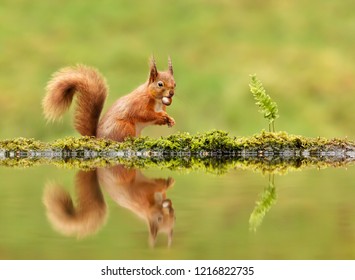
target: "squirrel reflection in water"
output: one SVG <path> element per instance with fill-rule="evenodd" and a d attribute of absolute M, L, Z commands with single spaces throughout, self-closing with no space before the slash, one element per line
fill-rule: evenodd
<path fill-rule="evenodd" d="M 77 205 L 75 206 L 68 192 L 58 185 L 54 183 L 48 183 L 45 189 L 43 199 L 46 209 L 48 218 L 54 229 L 63 234 L 69 236 L 85 237 L 96 232 L 105 224 L 107 213 L 107 209 L 101 189 L 100 185 L 104 188 L 113 200 L 119 205 L 128 209 L 144 220 L 148 224 L 149 232 L 149 241 L 152 247 L 155 245 L 156 239 L 158 232 L 165 232 L 168 236 L 168 245 L 171 246 L 175 217 L 174 210 L 170 199 L 166 198 L 166 190 L 174 184 L 174 179 L 149 178 L 144 175 L 138 169 L 127 168 L 122 165 L 106 168 L 101 168 L 91 171 L 84 171 L 80 170 L 76 175 L 75 186 L 77 194 Z"/>

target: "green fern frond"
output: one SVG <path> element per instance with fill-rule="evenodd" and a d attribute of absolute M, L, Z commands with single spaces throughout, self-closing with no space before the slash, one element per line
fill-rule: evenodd
<path fill-rule="evenodd" d="M 252 93 L 256 102 L 256 104 L 259 108 L 261 113 L 263 113 L 264 117 L 265 118 L 269 120 L 269 124 L 273 123 L 275 119 L 279 118 L 278 112 L 278 108 L 276 102 L 272 101 L 271 97 L 267 94 L 260 80 L 258 79 L 257 78 L 255 74 L 251 76 L 251 83 L 249 84 L 251 93 Z"/>

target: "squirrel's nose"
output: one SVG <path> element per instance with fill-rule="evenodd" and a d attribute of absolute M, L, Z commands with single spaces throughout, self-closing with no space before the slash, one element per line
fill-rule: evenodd
<path fill-rule="evenodd" d="M 169 93 L 169 97 L 172 97 L 174 95 L 174 91 L 172 90 L 170 90 Z"/>

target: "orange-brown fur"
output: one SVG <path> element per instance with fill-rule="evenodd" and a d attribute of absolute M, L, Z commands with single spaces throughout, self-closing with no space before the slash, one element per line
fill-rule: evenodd
<path fill-rule="evenodd" d="M 130 210 L 147 223 L 149 228 L 150 244 L 154 246 L 158 231 L 168 233 L 168 245 L 171 245 L 174 225 L 175 221 L 175 215 L 171 200 L 166 197 L 166 190 L 174 184 L 174 180 L 169 177 L 168 179 L 158 178 L 149 178 L 143 175 L 140 170 L 126 168 L 122 164 L 114 167 L 102 169 L 98 169 L 98 176 L 101 183 L 114 201 L 121 206 Z"/>
<path fill-rule="evenodd" d="M 100 185 L 104 187 L 114 201 L 119 205 L 130 210 L 147 223 L 149 230 L 149 236 L 150 244 L 154 246 L 158 231 L 162 231 L 168 234 L 168 244 L 171 245 L 175 216 L 171 200 L 166 198 L 166 190 L 174 184 L 173 178 L 164 179 L 160 178 L 149 178 L 143 175 L 139 170 L 131 169 L 119 165 L 114 167 L 85 172 L 86 171 L 79 171 L 76 176 L 76 187 L 78 199 L 77 206 L 75 206 L 69 194 L 60 187 L 54 184 L 48 184 L 45 190 L 43 200 L 47 210 L 47 215 L 54 228 L 61 233 L 65 235 L 83 237 L 94 233 L 103 226 L 106 219 L 106 206 L 100 189 Z"/>
<path fill-rule="evenodd" d="M 97 231 L 102 227 L 105 222 L 107 214 L 106 206 L 99 184 L 95 169 L 94 171 L 79 171 L 76 175 L 75 187 L 78 199 L 76 207 L 74 204 L 69 193 L 65 191 L 62 187 L 54 183 L 50 183 L 46 184 L 43 200 L 47 210 L 47 216 L 56 230 L 65 235 L 71 236 L 84 237 Z"/>
<path fill-rule="evenodd" d="M 105 80 L 97 70 L 83 65 L 79 65 L 75 67 L 64 68 L 55 73 L 47 86 L 47 93 L 42 103 L 45 117 L 49 120 L 55 120 L 62 116 L 69 107 L 75 94 L 77 97 L 77 103 L 74 120 L 75 127 L 80 134 L 119 141 L 123 141 L 128 136 L 139 136 L 142 129 L 148 125 L 164 125 L 173 126 L 176 122 L 166 112 L 166 106 L 162 101 L 162 97 L 168 97 L 170 101 L 175 92 L 175 83 L 171 61 L 169 58 L 169 70 L 161 72 L 157 70 L 154 60 L 151 61 L 149 77 L 148 81 L 137 88 L 129 94 L 118 99 L 108 110 L 100 120 L 101 112 L 107 95 L 108 89 Z"/>

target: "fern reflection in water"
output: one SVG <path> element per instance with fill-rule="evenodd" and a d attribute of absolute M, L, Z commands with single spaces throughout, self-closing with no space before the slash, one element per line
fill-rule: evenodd
<path fill-rule="evenodd" d="M 319 138 L 315 139 L 289 135 L 281 132 L 275 133 L 266 132 L 247 138 L 230 138 L 226 132 L 217 131 L 193 136 L 182 134 L 172 135 L 167 138 L 154 139 L 144 138 L 130 139 L 123 143 L 113 142 L 84 137 L 60 139 L 52 143 L 42 143 L 27 139 L 16 139 L 0 143 L 0 164 L 4 166 L 21 167 L 27 167 L 43 164 L 53 164 L 60 167 L 85 170 L 90 172 L 95 169 L 104 167 L 111 168 L 121 163 L 122 167 L 145 169 L 157 167 L 161 169 L 193 171 L 198 170 L 221 175 L 236 169 L 269 174 L 269 183 L 260 196 L 249 219 L 249 227 L 251 231 L 256 231 L 276 200 L 276 188 L 274 182 L 275 173 L 281 175 L 293 171 L 300 171 L 306 168 L 346 167 L 355 161 L 355 145 L 352 141 L 335 139 L 329 140 Z M 102 222 L 92 225 L 101 226 Z"/>
<path fill-rule="evenodd" d="M 250 230 L 256 232 L 257 229 L 261 224 L 264 218 L 267 213 L 271 208 L 272 205 L 276 203 L 276 190 L 274 182 L 274 174 L 269 174 L 269 181 L 268 185 L 264 190 L 259 201 L 256 202 L 256 205 L 250 217 L 249 222 L 249 226 Z"/>
<path fill-rule="evenodd" d="M 53 164 L 60 167 L 73 168 L 89 171 L 87 174 L 93 174 L 92 170 L 102 167 L 110 168 L 114 166 L 121 165 L 123 169 L 127 167 L 143 169 L 152 167 L 167 168 L 171 170 L 194 170 L 198 169 L 217 174 L 222 174 L 234 169 L 250 170 L 269 174 L 269 181 L 249 218 L 249 229 L 255 232 L 261 224 L 265 216 L 276 201 L 276 190 L 274 182 L 274 174 L 284 174 L 289 171 L 300 170 L 306 167 L 332 167 L 345 166 L 355 161 L 355 143 L 346 139 L 307 138 L 280 132 L 275 133 L 274 121 L 279 117 L 277 105 L 266 92 L 261 82 L 252 74 L 250 87 L 260 111 L 269 122 L 269 132 L 264 131 L 251 137 L 230 137 L 227 132 L 216 130 L 195 135 L 187 133 L 179 133 L 156 139 L 145 137 L 129 138 L 122 142 L 118 142 L 90 137 L 68 137 L 64 139 L 59 139 L 51 143 L 45 143 L 31 139 L 20 138 L 0 141 L 0 165 L 4 166 L 25 167 L 41 164 Z M 104 222 L 104 204 L 100 199 L 98 204 L 101 208 L 101 215 L 98 223 L 88 220 L 83 224 L 70 224 L 70 230 L 75 229 L 74 233 L 80 236 L 88 233 L 87 229 L 94 233 Z M 46 205 L 49 210 L 49 218 L 60 231 L 71 234 L 72 231 L 67 232 L 67 224 L 57 224 L 57 218 L 52 210 L 53 200 L 47 200 Z M 153 224 L 149 222 L 152 243 L 154 243 L 157 231 Z M 85 179 L 90 177 L 79 175 L 87 173 L 79 171 L 78 176 Z M 57 191 L 48 194 L 63 194 Z M 80 215 L 85 212 L 77 211 Z"/>
<path fill-rule="evenodd" d="M 183 171 L 202 171 L 220 175 L 235 170 L 245 170 L 269 175 L 269 182 L 255 204 L 254 210 L 243 219 L 243 228 L 248 228 L 248 215 L 250 231 L 258 231 L 263 221 L 265 229 L 269 223 L 265 223 L 264 219 L 276 202 L 276 189 L 273 176 L 310 168 L 345 167 L 355 162 L 355 145 L 353 141 L 335 139 L 307 138 L 289 135 L 281 132 L 275 133 L 264 132 L 250 137 L 237 138 L 228 136 L 225 132 L 215 131 L 194 136 L 186 134 L 178 134 L 158 139 L 142 138 L 130 139 L 123 143 L 116 143 L 87 137 L 59 139 L 52 143 L 46 143 L 25 139 L 17 139 L 0 142 L 0 166 L 25 167 L 44 164 L 52 164 L 61 168 L 79 169 L 75 187 L 78 192 L 78 204 L 69 204 L 69 220 L 63 222 L 63 212 L 54 211 L 62 208 L 54 203 L 64 197 L 66 202 L 71 201 L 59 188 L 47 188 L 43 196 L 48 218 L 55 230 L 66 235 L 83 237 L 96 234 L 106 223 L 106 207 L 101 194 L 97 178 L 101 178 L 102 186 L 116 204 L 127 208 L 127 199 L 124 204 L 119 198 L 128 186 L 137 190 L 142 189 L 152 190 L 154 194 L 148 193 L 145 200 L 152 202 L 142 216 L 140 210 L 130 208 L 132 212 L 143 218 L 148 225 L 149 244 L 154 245 L 158 231 L 168 233 L 168 246 L 172 241 L 175 211 L 163 196 L 166 190 L 159 191 L 161 185 L 170 186 L 174 180 L 168 178 L 164 180 L 147 176 L 142 185 L 135 180 L 130 179 L 136 176 L 127 175 L 141 169 L 156 168 Z M 156 227 L 155 218 L 163 221 L 163 227 Z M 135 205 L 136 194 L 129 199 L 129 205 Z M 254 205 L 255 195 L 247 208 Z M 117 172 L 118 164 L 122 164 L 121 171 Z M 163 216 L 168 207 L 170 215 Z M 121 190 L 119 194 L 113 190 Z M 189 191 L 185 188 L 182 192 Z"/>

